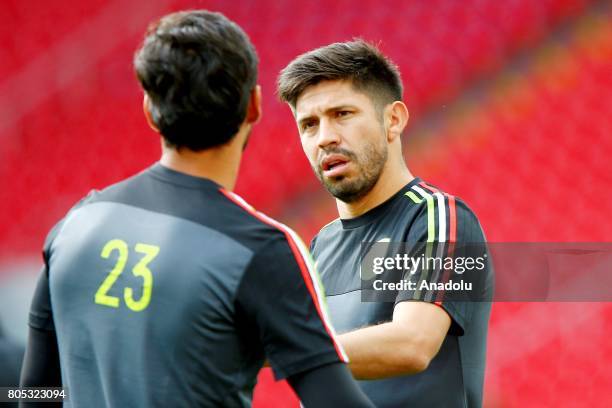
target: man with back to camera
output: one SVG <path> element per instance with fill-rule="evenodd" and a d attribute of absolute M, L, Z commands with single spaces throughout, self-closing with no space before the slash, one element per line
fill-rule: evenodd
<path fill-rule="evenodd" d="M 401 135 L 408 121 L 408 111 L 402 100 L 402 86 L 398 68 L 375 47 L 361 40 L 331 44 L 300 55 L 281 72 L 278 82 L 278 93 L 281 100 L 289 104 L 296 120 L 303 149 L 316 175 L 328 191 L 335 197 L 340 217 L 323 227 L 311 243 L 311 249 L 325 288 L 330 316 L 337 330 L 341 333 L 338 337 L 350 360 L 349 367 L 372 402 L 378 407 L 478 407 L 482 405 L 486 342 L 492 287 L 492 271 L 488 262 L 479 277 L 481 285 L 476 287 L 478 301 L 468 301 L 464 293 L 457 295 L 441 290 L 399 289 L 392 293 L 391 302 L 364 302 L 362 296 L 360 247 L 364 243 L 386 242 L 406 244 L 410 254 L 441 254 L 452 258 L 467 250 L 457 247 L 463 243 L 485 243 L 485 238 L 477 218 L 464 202 L 414 177 L 407 168 L 402 154 Z M 421 269 L 415 276 L 447 277 L 456 271 Z"/>
<path fill-rule="evenodd" d="M 144 111 L 150 125 L 162 135 L 162 155 L 160 162 L 135 176 L 98 192 L 94 191 L 76 205 L 48 235 L 44 249 L 44 267 L 31 305 L 29 341 L 20 386 L 63 386 L 68 388 L 67 406 L 97 406 L 128 407 L 174 406 L 249 407 L 258 371 L 267 357 L 277 378 L 286 378 L 306 407 L 372 406 L 350 375 L 343 352 L 328 324 L 307 250 L 291 229 L 257 212 L 232 192 L 244 148 L 261 111 L 260 87 L 256 84 L 258 56 L 244 31 L 221 14 L 204 11 L 170 13 L 151 26 L 134 60 L 136 74 L 144 90 Z"/>

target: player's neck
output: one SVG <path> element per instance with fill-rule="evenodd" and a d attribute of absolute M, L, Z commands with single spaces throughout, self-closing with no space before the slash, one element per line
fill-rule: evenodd
<path fill-rule="evenodd" d="M 400 190 L 407 184 L 412 181 L 414 177 L 402 161 L 401 165 L 385 167 L 378 180 L 370 192 L 361 198 L 351 203 L 346 203 L 340 200 L 336 200 L 339 216 L 343 219 L 348 219 L 357 217 L 385 202 Z"/>
<path fill-rule="evenodd" d="M 176 149 L 167 147 L 162 144 L 162 155 L 160 161 L 162 165 L 176 171 L 197 177 L 209 179 L 215 182 L 228 190 L 233 190 L 236 183 L 237 178 L 242 155 L 242 138 L 237 135 L 230 142 L 222 146 L 212 148 L 201 151 L 194 151 L 187 149 Z"/>

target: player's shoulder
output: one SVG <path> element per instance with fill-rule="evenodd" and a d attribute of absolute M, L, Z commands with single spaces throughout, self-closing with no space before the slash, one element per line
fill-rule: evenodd
<path fill-rule="evenodd" d="M 133 175 L 99 189 L 92 189 L 73 204 L 60 220 L 50 229 L 46 237 L 43 250 L 46 251 L 50 248 L 52 243 L 61 232 L 63 228 L 78 211 L 95 203 L 113 201 L 127 193 L 133 195 L 137 195 L 143 193 L 134 187 L 144 184 L 148 168 Z"/>
<path fill-rule="evenodd" d="M 419 179 L 417 183 L 413 183 L 405 193 L 411 207 L 416 210 L 414 220 L 411 224 L 412 233 L 419 235 L 422 230 L 426 235 L 428 240 L 452 240 L 473 239 L 479 241 L 483 239 L 484 235 L 481 225 L 476 214 L 465 200 L 436 186 Z"/>
<path fill-rule="evenodd" d="M 317 235 L 321 234 L 322 233 L 333 233 L 337 231 L 337 230 L 341 228 L 341 218 L 337 217 L 326 224 L 322 226 L 318 234 Z"/>
<path fill-rule="evenodd" d="M 97 202 L 108 200 L 108 198 L 127 188 L 136 181 L 140 179 L 143 172 L 141 172 L 130 177 L 109 185 L 101 189 L 92 189 L 84 196 L 79 199 L 52 228 L 48 234 L 45 243 L 45 248 L 50 244 L 60 231 L 65 222 L 70 218 L 70 216 L 80 209 Z"/>
<path fill-rule="evenodd" d="M 78 200 L 66 213 L 49 231 L 46 236 L 43 248 L 43 253 L 46 254 L 46 253 L 55 239 L 59 234 L 63 227 L 66 222 L 71 215 L 80 208 L 87 205 L 95 200 L 99 192 L 98 190 L 92 190 L 87 194 Z"/>
<path fill-rule="evenodd" d="M 415 182 L 410 184 L 405 190 L 404 194 L 408 199 L 405 204 L 419 209 L 421 214 L 426 216 L 428 212 L 443 212 L 448 215 L 453 215 L 459 217 L 470 217 L 477 218 L 475 213 L 464 199 L 433 184 L 427 182 L 416 178 Z"/>
<path fill-rule="evenodd" d="M 329 239 L 333 239 L 333 238 L 342 228 L 342 222 L 339 217 L 330 221 L 322 227 L 319 232 L 312 238 L 310 247 L 312 251 L 315 245 L 319 242 L 324 242 Z"/>
<path fill-rule="evenodd" d="M 255 249 L 263 247 L 271 241 L 288 241 L 291 245 L 297 242 L 301 244 L 301 240 L 298 235 L 293 229 L 281 222 L 256 209 L 243 198 L 240 195 L 220 187 L 219 192 L 229 204 L 228 211 L 235 212 L 234 220 L 231 227 L 240 230 L 240 239 L 246 241 L 248 246 Z"/>
<path fill-rule="evenodd" d="M 113 201 L 115 196 L 119 195 L 125 191 L 128 191 L 133 188 L 134 184 L 139 184 L 143 178 L 143 174 L 147 171 L 145 170 L 142 171 L 129 177 L 128 177 L 99 189 L 92 189 L 84 196 L 79 199 L 67 212 L 63 219 L 58 223 L 61 223 L 67 219 L 70 215 L 80 209 L 92 204 L 105 201 Z"/>

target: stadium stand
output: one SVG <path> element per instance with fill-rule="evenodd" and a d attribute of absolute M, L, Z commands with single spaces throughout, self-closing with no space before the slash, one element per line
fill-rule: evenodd
<path fill-rule="evenodd" d="M 508 0 L 503 2 L 480 0 L 430 0 L 426 2 L 374 1 L 295 2 L 200 1 L 196 6 L 219 10 L 245 27 L 259 51 L 264 99 L 264 118 L 254 132 L 236 191 L 261 210 L 280 217 L 308 239 L 336 214 L 333 203 L 320 187 L 303 156 L 289 110 L 274 100 L 276 73 L 297 54 L 323 44 L 359 36 L 375 42 L 398 63 L 404 79 L 406 99 L 412 118 L 405 140 L 406 155 L 413 172 L 466 200 L 479 216 L 490 241 L 610 241 L 612 128 L 612 6 L 606 2 L 579 0 Z M 172 10 L 194 6 L 188 1 L 136 2 L 89 0 L 64 8 L 52 3 L 3 0 L 4 23 L 0 28 L 0 181 L 0 265 L 18 257 L 38 255 L 46 231 L 80 197 L 93 187 L 101 187 L 139 170 L 158 157 L 157 137 L 146 127 L 140 111 L 140 96 L 130 60 L 148 20 Z M 612 407 L 612 376 L 606 366 L 612 360 L 612 306 L 602 303 L 495 303 L 491 321 L 485 398 L 487 407 Z M 287 385 L 274 384 L 269 372 L 264 370 L 256 394 L 256 406 L 298 406 Z"/>

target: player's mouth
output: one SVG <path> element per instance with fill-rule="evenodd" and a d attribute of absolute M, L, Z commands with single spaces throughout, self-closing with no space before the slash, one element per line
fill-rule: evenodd
<path fill-rule="evenodd" d="M 350 160 L 343 155 L 335 154 L 331 154 L 324 159 L 321 163 L 321 167 L 323 171 L 323 175 L 327 177 L 334 177 L 341 176 L 347 170 Z"/>

